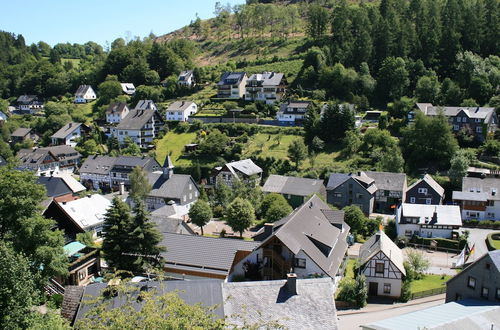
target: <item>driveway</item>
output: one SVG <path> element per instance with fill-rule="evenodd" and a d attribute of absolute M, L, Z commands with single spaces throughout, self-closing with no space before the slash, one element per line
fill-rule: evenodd
<path fill-rule="evenodd" d="M 494 232 L 498 232 L 498 230 L 485 229 L 469 228 L 462 228 L 460 231 L 462 232 L 468 230 L 470 234 L 468 240 L 470 248 L 474 245 L 475 251 L 473 255 L 469 258 L 468 262 L 472 262 L 478 259 L 488 252 L 488 249 L 485 241 L 488 234 Z"/>

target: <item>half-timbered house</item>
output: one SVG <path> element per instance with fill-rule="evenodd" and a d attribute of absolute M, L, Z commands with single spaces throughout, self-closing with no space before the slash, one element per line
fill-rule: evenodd
<path fill-rule="evenodd" d="M 402 252 L 390 238 L 381 230 L 365 242 L 360 249 L 359 257 L 362 265 L 360 269 L 366 277 L 367 286 L 369 295 L 374 296 L 386 296 L 396 298 L 400 297 L 403 279 L 406 274 L 403 262 L 404 260 Z"/>

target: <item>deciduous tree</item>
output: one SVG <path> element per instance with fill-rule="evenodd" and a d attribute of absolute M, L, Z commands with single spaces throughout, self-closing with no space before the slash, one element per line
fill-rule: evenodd
<path fill-rule="evenodd" d="M 201 231 L 201 235 L 203 235 L 203 228 L 210 220 L 213 216 L 213 214 L 209 204 L 205 200 L 199 199 L 191 206 L 188 214 L 191 222 L 200 227 Z"/>
<path fill-rule="evenodd" d="M 251 226 L 255 218 L 255 212 L 253 206 L 248 201 L 241 198 L 237 197 L 228 205 L 224 213 L 224 219 L 229 226 L 235 231 L 240 233 L 240 237 L 242 237 L 242 233 Z"/>

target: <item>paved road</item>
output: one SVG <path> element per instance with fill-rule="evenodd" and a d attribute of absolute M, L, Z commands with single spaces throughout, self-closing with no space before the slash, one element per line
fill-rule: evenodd
<path fill-rule="evenodd" d="M 363 325 L 381 320 L 403 314 L 416 311 L 443 304 L 445 300 L 444 294 L 436 296 L 429 297 L 413 301 L 407 304 L 385 305 L 385 307 L 380 307 L 380 305 L 374 306 L 369 305 L 361 310 L 360 313 L 338 315 L 338 325 L 340 330 L 359 330 L 361 325 Z"/>
<path fill-rule="evenodd" d="M 487 246 L 485 241 L 488 234 L 496 230 L 484 229 L 468 228 L 464 228 L 460 231 L 468 230 L 470 232 L 469 237 L 469 246 L 475 245 L 475 251 L 472 257 L 467 261 L 475 261 L 488 252 Z"/>

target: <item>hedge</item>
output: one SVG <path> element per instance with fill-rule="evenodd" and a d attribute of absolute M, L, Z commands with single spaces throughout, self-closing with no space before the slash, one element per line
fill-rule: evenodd
<path fill-rule="evenodd" d="M 443 248 L 459 250 L 460 249 L 458 240 L 447 239 L 443 238 L 424 238 L 417 236 L 413 236 L 410 241 L 410 243 L 417 244 L 421 244 L 426 246 L 430 246 L 431 245 L 431 241 L 436 241 L 438 247 Z"/>
<path fill-rule="evenodd" d="M 484 220 L 478 221 L 480 220 L 464 220 L 463 222 L 463 226 L 466 227 L 478 228 L 495 229 L 500 229 L 500 221 Z"/>
<path fill-rule="evenodd" d="M 486 242 L 489 250 L 491 251 L 499 249 L 500 248 L 496 247 L 500 245 L 499 239 L 500 241 L 500 232 L 494 232 L 487 235 L 487 237 Z M 493 237 L 494 235 L 495 237 L 495 238 Z M 495 242 L 496 241 L 498 242 Z"/>

